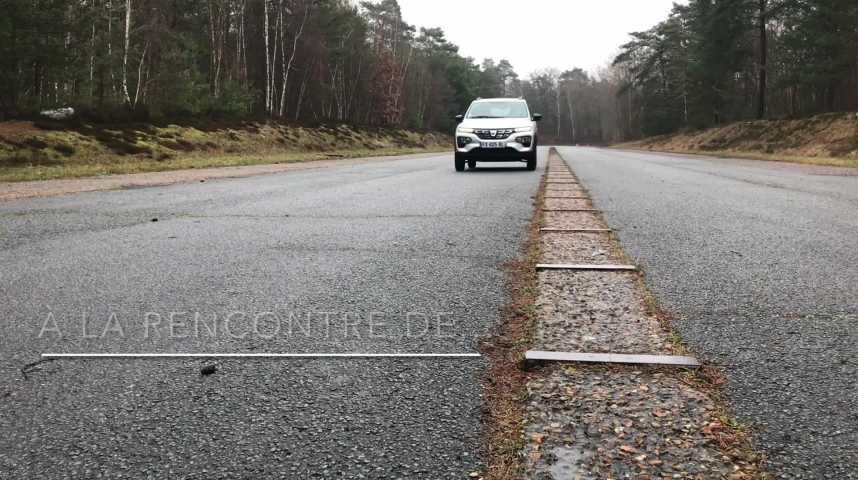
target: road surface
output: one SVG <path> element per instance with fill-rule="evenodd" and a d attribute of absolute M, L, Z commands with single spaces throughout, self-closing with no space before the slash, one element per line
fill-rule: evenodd
<path fill-rule="evenodd" d="M 0 478 L 463 478 L 480 467 L 482 359 L 131 359 L 59 360 L 30 365 L 44 352 L 136 353 L 198 352 L 213 353 L 475 353 L 478 339 L 496 320 L 505 298 L 503 264 L 518 254 L 541 173 L 498 168 L 455 174 L 451 154 L 264 176 L 0 203 Z M 202 376 L 201 369 L 213 365 L 214 373 Z"/>
<path fill-rule="evenodd" d="M 726 391 L 740 419 L 751 425 L 768 459 L 771 472 L 784 479 L 835 479 L 858 478 L 858 319 L 858 171 L 777 163 L 583 148 L 562 148 L 561 153 L 590 190 L 596 207 L 602 209 L 611 227 L 617 230 L 624 248 L 647 273 L 647 282 L 666 310 L 677 316 L 679 330 L 691 348 L 706 360 L 724 365 L 730 379 Z"/>

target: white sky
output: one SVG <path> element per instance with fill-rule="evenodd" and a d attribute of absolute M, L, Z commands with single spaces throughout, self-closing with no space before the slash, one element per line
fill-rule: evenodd
<path fill-rule="evenodd" d="M 674 0 L 399 0 L 405 22 L 421 27 L 441 27 L 450 41 L 459 46 L 461 55 L 474 57 L 479 64 L 485 58 L 508 59 L 522 78 L 538 69 L 553 67 L 561 71 L 578 67 L 594 72 L 611 61 L 619 46 L 629 40 L 628 32 L 645 30 L 664 20 L 671 9 Z"/>

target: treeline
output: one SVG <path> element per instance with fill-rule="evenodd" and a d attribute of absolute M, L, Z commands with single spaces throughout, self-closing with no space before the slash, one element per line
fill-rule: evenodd
<path fill-rule="evenodd" d="M 0 0 L 0 115 L 9 118 L 27 116 L 44 109 L 71 106 L 95 120 L 110 121 L 208 115 L 233 118 L 259 116 L 302 122 L 343 122 L 359 124 L 397 125 L 421 129 L 451 129 L 454 118 L 476 95 L 500 95 L 514 73 L 509 62 L 486 61 L 482 66 L 458 54 L 458 47 L 447 41 L 441 29 L 416 29 L 404 21 L 397 1 L 359 2 L 339 0 Z"/>
<path fill-rule="evenodd" d="M 740 120 L 771 118 L 795 118 L 830 112 L 858 110 L 858 0 L 691 0 L 685 5 L 675 5 L 668 18 L 649 30 L 632 34 L 633 40 L 623 46 L 610 66 L 594 74 L 577 70 L 562 72 L 547 70 L 533 74 L 524 89 L 524 95 L 545 117 L 541 130 L 562 142 L 585 143 L 604 143 L 624 141 L 655 135 L 710 127 Z"/>
<path fill-rule="evenodd" d="M 644 136 L 672 132 L 686 128 L 702 128 L 739 120 L 772 117 L 798 117 L 821 113 L 858 109 L 858 3 L 854 0 L 691 0 L 688 5 L 676 5 L 668 18 L 648 31 L 633 34 L 634 39 L 622 47 L 622 51 L 613 63 L 615 77 L 620 80 L 618 93 L 627 100 L 625 137 Z"/>
<path fill-rule="evenodd" d="M 112 121 L 190 116 L 265 117 L 308 123 L 339 122 L 440 130 L 452 129 L 453 119 L 474 97 L 525 96 L 533 110 L 543 114 L 542 140 L 578 143 L 607 143 L 755 118 L 804 116 L 818 113 L 858 109 L 858 0 L 690 0 L 687 5 L 675 5 L 668 18 L 649 30 L 635 33 L 611 64 L 600 72 L 541 70 L 522 80 L 508 61 L 486 59 L 479 64 L 459 54 L 457 46 L 447 41 L 441 29 L 417 29 L 403 20 L 397 0 L 358 3 L 343 0 L 0 0 L 0 118 L 26 117 L 46 108 L 71 106 L 95 120 Z"/>

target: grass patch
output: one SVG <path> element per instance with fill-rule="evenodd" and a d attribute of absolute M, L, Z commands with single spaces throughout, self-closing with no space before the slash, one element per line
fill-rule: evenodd
<path fill-rule="evenodd" d="M 9 167 L 0 168 L 0 182 L 10 182 L 103 176 L 108 175 L 180 170 L 187 169 L 293 163 L 340 158 L 356 158 L 378 156 L 387 156 L 446 151 L 447 147 L 435 148 L 400 148 L 362 149 L 346 150 L 328 153 L 316 152 L 294 152 L 277 154 L 245 155 L 232 154 L 218 155 L 188 155 L 164 158 L 157 157 L 151 158 L 129 157 L 106 162 L 97 162 L 82 164 L 67 164 L 56 160 L 37 164 L 30 162 L 25 166 Z"/>
<path fill-rule="evenodd" d="M 333 158 L 349 158 L 444 151 L 449 148 L 449 138 L 444 134 L 369 127 L 355 127 L 346 125 L 309 127 L 270 122 L 234 122 L 230 123 L 200 122 L 178 125 L 133 124 L 104 126 L 92 125 L 44 125 L 27 122 L 0 122 L 0 181 L 8 182 L 68 178 L 200 168 L 301 162 Z"/>

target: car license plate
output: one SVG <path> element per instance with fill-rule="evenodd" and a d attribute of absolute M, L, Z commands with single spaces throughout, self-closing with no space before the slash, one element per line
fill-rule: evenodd
<path fill-rule="evenodd" d="M 481 142 L 481 148 L 486 148 L 490 149 L 499 148 L 505 148 L 506 146 L 506 142 Z"/>

